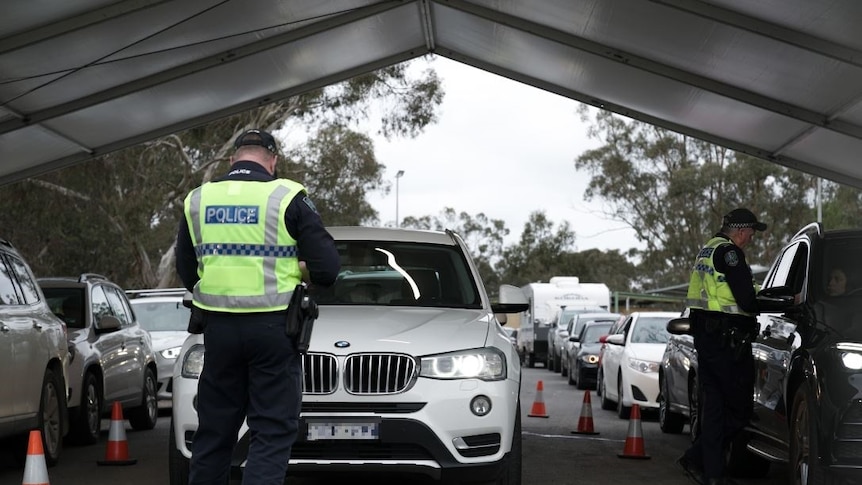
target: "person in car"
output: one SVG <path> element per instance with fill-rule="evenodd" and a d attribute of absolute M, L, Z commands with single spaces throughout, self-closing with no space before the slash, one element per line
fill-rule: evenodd
<path fill-rule="evenodd" d="M 301 357 L 292 338 L 286 336 L 286 312 L 294 288 L 304 279 L 319 286 L 331 286 L 341 268 L 334 242 L 302 185 L 291 180 L 276 178 L 277 147 L 271 134 L 261 130 L 249 130 L 237 137 L 229 171 L 224 177 L 192 190 L 185 199 L 184 216 L 179 226 L 176 249 L 176 268 L 185 287 L 193 293 L 194 313 L 201 316 L 205 346 L 205 362 L 198 386 L 198 428 L 194 435 L 189 475 L 189 485 L 228 483 L 232 454 L 242 422 L 247 418 L 251 438 L 243 483 L 283 484 L 293 443 L 297 435 L 302 396 Z"/>
<path fill-rule="evenodd" d="M 848 278 L 844 270 L 836 267 L 830 270 L 826 291 L 829 296 L 839 296 L 844 295 L 847 291 Z"/>
<path fill-rule="evenodd" d="M 756 232 L 768 228 L 747 208 L 737 208 L 724 216 L 721 228 L 700 250 L 696 257 L 690 280 L 687 297 L 691 329 L 698 358 L 698 379 L 703 398 L 700 414 L 701 432 L 692 445 L 677 461 L 691 478 L 705 485 L 722 485 L 735 483 L 725 476 L 724 463 L 725 449 L 734 437 L 749 421 L 753 411 L 754 364 L 751 349 L 751 337 L 757 330 L 756 316 L 759 312 L 756 297 L 756 285 L 743 251 L 751 242 Z"/>

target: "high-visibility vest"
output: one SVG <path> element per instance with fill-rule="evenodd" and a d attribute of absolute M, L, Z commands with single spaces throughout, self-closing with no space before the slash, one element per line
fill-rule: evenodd
<path fill-rule="evenodd" d="M 294 197 L 305 189 L 301 184 L 284 179 L 277 179 L 269 182 L 223 181 L 206 183 L 189 193 L 184 202 L 184 209 L 197 257 L 199 279 L 193 290 L 194 305 L 207 310 L 237 313 L 264 312 L 287 309 L 294 288 L 301 281 L 296 242 L 286 229 L 284 219 L 285 210 Z"/>
<path fill-rule="evenodd" d="M 714 237 L 703 247 L 697 257 L 691 274 L 687 297 L 687 307 L 694 309 L 700 309 L 735 314 L 752 315 L 739 308 L 724 274 L 715 269 L 713 258 L 716 249 L 725 244 L 731 244 L 731 241 L 724 237 Z"/>

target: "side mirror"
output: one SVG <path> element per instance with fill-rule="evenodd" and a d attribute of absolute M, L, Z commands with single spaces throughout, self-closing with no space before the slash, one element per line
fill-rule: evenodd
<path fill-rule="evenodd" d="M 679 318 L 674 318 L 668 321 L 666 328 L 667 328 L 668 333 L 675 335 L 685 335 L 690 333 L 690 321 L 688 317 L 677 317 Z"/>
<path fill-rule="evenodd" d="M 112 315 L 105 315 L 100 317 L 96 323 L 95 328 L 98 333 L 109 332 L 114 331 L 120 328 L 121 324 L 120 320 L 116 317 Z"/>
<path fill-rule="evenodd" d="M 785 286 L 780 286 L 763 289 L 757 295 L 758 308 L 763 312 L 782 312 L 795 305 L 795 293 L 792 288 Z"/>
<path fill-rule="evenodd" d="M 604 335 L 599 338 L 599 342 L 604 344 L 605 343 L 606 343 L 608 335 Z"/>
<path fill-rule="evenodd" d="M 495 313 L 519 313 L 529 309 L 529 304 L 527 299 L 522 290 L 516 286 L 503 284 L 499 288 L 499 303 L 492 304 L 492 311 Z"/>
<path fill-rule="evenodd" d="M 625 335 L 623 334 L 614 334 L 608 336 L 605 341 L 608 343 L 618 345 L 624 345 L 625 341 Z"/>

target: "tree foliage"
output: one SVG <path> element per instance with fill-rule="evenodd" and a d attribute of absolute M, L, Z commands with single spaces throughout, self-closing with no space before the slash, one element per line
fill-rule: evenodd
<path fill-rule="evenodd" d="M 640 259 L 639 269 L 646 287 L 659 287 L 675 284 L 687 279 L 694 256 L 704 242 L 721 227 L 721 217 L 735 207 L 747 206 L 769 224 L 769 230 L 758 235 L 753 245 L 745 251 L 751 264 L 769 265 L 783 242 L 795 231 L 814 217 L 811 206 L 815 177 L 657 127 L 623 118 L 608 112 L 598 112 L 588 135 L 602 141 L 602 146 L 582 153 L 575 161 L 576 168 L 587 171 L 591 176 L 585 198 L 602 198 L 610 208 L 608 216 L 632 227 L 641 246 L 636 253 Z"/>
<path fill-rule="evenodd" d="M 161 287 L 178 285 L 173 266 L 173 248 L 184 197 L 191 189 L 226 172 L 236 135 L 249 128 L 263 128 L 274 133 L 292 122 L 312 130 L 308 144 L 286 152 L 278 165 L 279 174 L 289 175 L 306 184 L 327 224 L 374 223 L 378 215 L 365 200 L 366 192 L 386 189 L 380 180 L 384 166 L 376 160 L 369 136 L 351 129 L 354 121 L 367 119 L 373 111 L 380 114 L 381 133 L 389 137 L 414 136 L 436 120 L 436 113 L 445 93 L 433 69 L 414 76 L 405 62 L 300 96 L 289 98 L 179 133 L 167 136 L 50 174 L 3 187 L 4 196 L 0 202 L 0 224 L 4 229 L 3 236 L 16 244 L 39 276 L 80 274 L 86 272 L 99 272 L 126 287 Z"/>

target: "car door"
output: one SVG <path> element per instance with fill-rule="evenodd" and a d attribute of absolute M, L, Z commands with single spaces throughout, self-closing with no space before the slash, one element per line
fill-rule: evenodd
<path fill-rule="evenodd" d="M 604 349 L 602 358 L 603 374 L 603 378 L 605 382 L 605 392 L 609 393 L 607 397 L 613 400 L 618 400 L 621 398 L 618 394 L 618 386 L 619 368 L 625 346 L 625 344 L 616 344 L 606 341 L 606 345 Z M 624 343 L 628 330 L 632 324 L 633 316 L 628 316 L 625 321 L 617 330 L 615 335 L 622 335 Z"/>
<path fill-rule="evenodd" d="M 124 371 L 124 378 L 123 382 L 126 387 L 126 395 L 135 399 L 142 398 L 142 391 L 144 383 L 144 375 L 146 352 L 144 351 L 145 340 L 149 335 L 137 323 L 133 318 L 134 314 L 130 308 L 126 298 L 118 289 L 112 286 L 104 285 L 103 288 L 114 315 L 120 320 L 121 328 L 117 333 L 121 336 L 123 353 L 122 364 Z"/>
<path fill-rule="evenodd" d="M 46 309 L 40 309 L 41 301 L 36 281 L 21 258 L 11 254 L 6 256 L 9 269 L 14 276 L 12 280 L 16 281 L 20 304 L 15 309 L 16 316 L 13 317 L 16 335 L 13 339 L 15 347 L 12 373 L 8 374 L 16 377 L 15 384 L 10 387 L 17 397 L 12 399 L 17 402 L 16 415 L 29 415 L 39 413 L 42 385 L 47 364 L 53 356 L 50 350 L 58 348 L 56 342 L 65 340 L 56 334 L 63 331 L 58 322 L 48 316 Z"/>
<path fill-rule="evenodd" d="M 23 357 L 21 351 L 33 342 L 27 342 L 29 330 L 32 324 L 26 314 L 21 312 L 21 296 L 16 283 L 14 274 L 4 254 L 0 253 L 0 314 L 0 370 L 6 376 L 23 376 L 22 372 L 28 372 L 26 361 Z M 26 396 L 33 394 L 25 394 L 17 389 L 17 385 L 1 385 L 0 390 L 0 420 L 21 414 L 28 407 L 19 402 Z M 26 383 L 30 379 L 22 379 L 21 383 Z"/>
<path fill-rule="evenodd" d="M 104 387 L 103 391 L 105 402 L 110 403 L 116 400 L 122 400 L 129 396 L 129 377 L 127 376 L 128 358 L 125 351 L 125 338 L 119 329 L 105 329 L 100 323 L 105 316 L 116 316 L 111 306 L 103 285 L 93 285 L 90 292 L 90 309 L 92 316 L 90 324 L 94 327 L 93 332 L 96 337 L 94 348 L 98 351 L 104 378 Z"/>
<path fill-rule="evenodd" d="M 801 341 L 797 331 L 798 322 L 788 317 L 788 313 L 762 313 L 758 318 L 760 332 L 752 343 L 752 350 L 755 368 L 754 389 L 754 418 L 752 422 L 759 430 L 770 435 L 786 440 L 787 429 L 786 418 L 790 411 L 784 397 L 784 385 L 791 357 Z M 809 245 L 803 241 L 797 241 L 786 247 L 780 254 L 764 282 L 763 289 L 782 286 L 792 287 L 799 298 L 804 298 L 807 278 L 807 262 L 809 258 Z"/>

